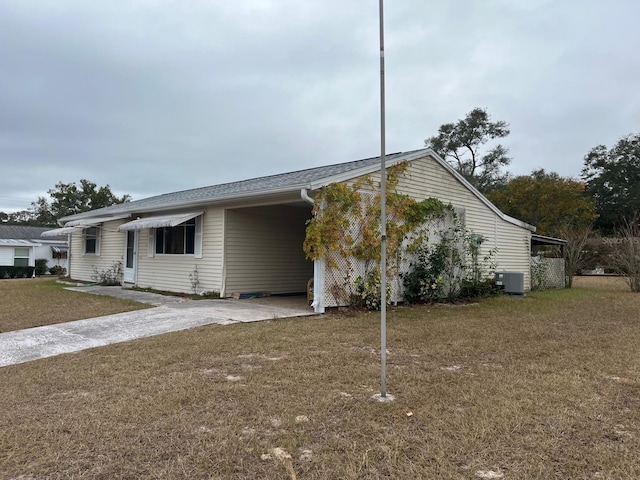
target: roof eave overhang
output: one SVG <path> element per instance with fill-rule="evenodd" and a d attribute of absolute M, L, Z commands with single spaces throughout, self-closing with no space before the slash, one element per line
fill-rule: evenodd
<path fill-rule="evenodd" d="M 535 234 L 532 234 L 531 240 L 541 245 L 565 245 L 569 242 L 567 240 Z"/>
<path fill-rule="evenodd" d="M 536 227 L 505 214 L 500 210 L 473 186 L 461 175 L 434 151 L 431 149 L 425 149 L 407 155 L 403 155 L 385 162 L 386 168 L 390 167 L 403 162 L 413 161 L 422 158 L 431 157 L 435 160 L 478 198 L 483 203 L 497 215 L 505 221 L 532 232 L 536 232 Z M 370 174 L 380 170 L 381 164 L 374 164 L 339 175 L 325 178 L 310 185 L 310 190 L 316 190 L 332 183 L 347 181 L 361 176 Z"/>
<path fill-rule="evenodd" d="M 127 211 L 126 217 L 130 217 L 137 214 L 159 212 L 170 212 L 194 208 L 202 208 L 208 206 L 215 206 L 219 205 L 232 204 L 240 201 L 244 202 L 257 202 L 282 199 L 287 197 L 291 200 L 296 200 L 300 198 L 300 190 L 310 187 L 306 183 L 284 188 L 272 189 L 248 193 L 243 193 L 213 198 L 207 198 L 190 201 L 174 202 L 159 206 L 153 206 L 137 208 Z M 74 216 L 68 216 L 60 219 L 59 221 L 68 222 L 78 217 Z M 105 216 L 97 211 L 95 217 Z M 88 219 L 93 218 L 90 216 L 83 216 L 82 219 Z M 124 218 L 123 217 L 114 215 L 114 219 Z"/>

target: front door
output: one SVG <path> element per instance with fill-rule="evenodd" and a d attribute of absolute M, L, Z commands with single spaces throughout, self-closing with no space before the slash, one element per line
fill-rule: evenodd
<path fill-rule="evenodd" d="M 125 254 L 124 277 L 124 281 L 130 283 L 135 283 L 136 279 L 137 255 L 138 235 L 138 231 L 133 231 L 127 231 L 126 250 Z"/>

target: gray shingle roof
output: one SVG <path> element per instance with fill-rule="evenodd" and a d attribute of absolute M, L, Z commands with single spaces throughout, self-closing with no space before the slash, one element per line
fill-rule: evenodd
<path fill-rule="evenodd" d="M 211 201 L 213 202 L 245 195 L 249 196 L 263 192 L 295 190 L 305 188 L 314 183 L 374 165 L 379 162 L 380 156 L 348 162 L 307 169 L 240 181 L 203 187 L 159 195 L 70 216 L 62 218 L 66 221 L 96 216 L 146 211 L 153 209 L 169 209 L 174 206 L 178 207 L 184 204 Z M 400 159 L 400 157 L 409 156 L 427 149 L 390 154 L 385 157 L 387 161 Z"/>
<path fill-rule="evenodd" d="M 42 232 L 49 230 L 51 230 L 51 227 L 40 227 L 16 225 L 8 225 L 0 224 L 0 239 L 32 240 L 33 239 L 39 240 Z M 54 240 L 59 239 L 65 242 L 66 238 L 62 236 L 63 237 L 49 238 Z"/>

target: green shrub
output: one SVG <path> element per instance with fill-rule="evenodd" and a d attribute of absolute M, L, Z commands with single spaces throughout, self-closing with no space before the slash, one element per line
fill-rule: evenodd
<path fill-rule="evenodd" d="M 46 274 L 47 270 L 47 259 L 36 259 L 35 262 L 35 271 L 36 275 L 42 275 Z"/>
<path fill-rule="evenodd" d="M 469 280 L 467 279 L 463 281 L 460 292 L 460 298 L 482 298 L 501 295 L 504 291 L 499 287 L 497 286 L 494 278 L 490 278 L 482 281 Z"/>
<path fill-rule="evenodd" d="M 419 248 L 417 252 L 417 259 L 412 265 L 412 269 L 408 272 L 401 275 L 405 289 L 404 296 L 407 303 L 431 302 L 440 300 L 447 297 L 447 290 L 445 282 L 445 278 L 448 274 L 451 253 L 447 242 L 444 241 L 435 245 L 424 245 Z"/>
<path fill-rule="evenodd" d="M 51 273 L 53 275 L 61 276 L 65 276 L 66 274 L 66 269 L 58 265 L 55 265 L 49 269 L 49 273 Z"/>
<path fill-rule="evenodd" d="M 493 281 L 485 279 L 493 268 L 492 262 L 493 250 L 489 251 L 484 257 L 480 259 L 480 247 L 485 239 L 481 236 L 470 232 L 456 220 L 452 226 L 439 232 L 440 239 L 437 243 L 426 240 L 415 250 L 415 261 L 411 264 L 408 272 L 401 274 L 404 288 L 404 298 L 407 303 L 427 303 L 439 301 L 453 301 L 459 298 L 483 297 L 493 294 L 496 289 Z"/>
<path fill-rule="evenodd" d="M 28 278 L 32 277 L 35 269 L 35 267 L 29 266 L 2 266 L 0 269 L 0 279 L 19 278 Z"/>
<path fill-rule="evenodd" d="M 367 274 L 366 278 L 358 277 L 355 282 L 355 286 L 356 294 L 351 297 L 351 306 L 358 308 L 365 308 L 372 311 L 380 310 L 382 305 L 381 294 L 381 277 L 378 269 L 374 269 Z M 391 289 L 389 284 L 387 284 L 387 304 L 389 304 Z"/>

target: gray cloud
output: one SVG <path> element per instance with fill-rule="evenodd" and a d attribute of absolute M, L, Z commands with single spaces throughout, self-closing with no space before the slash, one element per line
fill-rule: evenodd
<path fill-rule="evenodd" d="M 53 2 L 0 2 L 0 158 L 0 211 L 24 208 L 58 181 L 70 182 L 85 178 L 136 197 L 376 155 L 379 149 L 378 58 L 377 2 L 258 0 L 237 2 L 151 1 L 87 2 L 64 0 Z M 634 23 L 640 9 L 632 0 L 608 2 L 501 1 L 440 3 L 409 0 L 385 4 L 388 151 L 417 149 L 442 123 L 459 119 L 476 106 L 487 108 L 494 118 L 510 122 L 512 134 L 505 142 L 513 157 L 512 172 L 522 174 L 540 167 L 578 177 L 586 151 L 599 143 L 611 144 L 621 136 L 639 129 L 640 101 L 636 93 L 640 72 L 636 56 L 639 33 Z"/>

